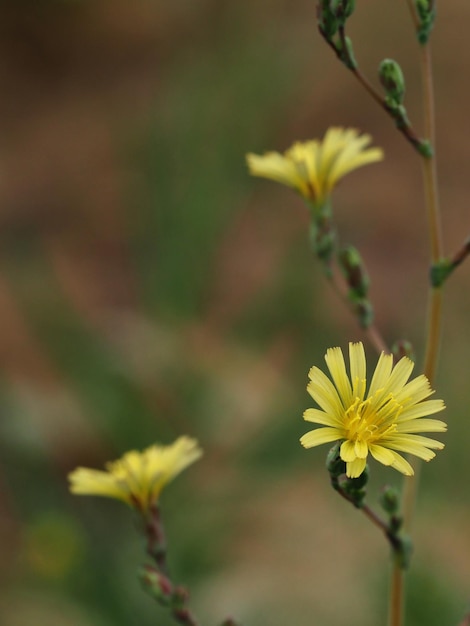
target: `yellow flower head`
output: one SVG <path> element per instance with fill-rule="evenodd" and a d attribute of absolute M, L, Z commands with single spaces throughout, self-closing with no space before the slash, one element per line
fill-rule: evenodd
<path fill-rule="evenodd" d="M 341 441 L 340 454 L 342 460 L 346 462 L 346 473 L 348 477 L 355 478 L 361 475 L 365 468 L 369 452 L 380 463 L 394 468 L 406 475 L 413 475 L 413 468 L 398 452 L 410 453 L 428 462 L 435 456 L 433 449 L 441 449 L 445 446 L 438 441 L 416 434 L 426 432 L 444 432 L 448 428 L 443 421 L 423 418 L 446 408 L 442 400 L 426 400 L 433 392 L 426 376 L 422 375 L 408 382 L 414 366 L 412 361 L 405 356 L 393 367 L 393 356 L 382 352 L 367 392 L 366 361 L 362 343 L 349 343 L 350 376 L 348 376 L 342 352 L 339 347 L 328 349 L 325 358 L 333 383 L 318 367 L 312 367 L 309 373 L 310 380 L 307 389 L 320 408 L 306 409 L 303 419 L 323 426 L 307 433 L 300 440 L 304 447 L 309 448 L 328 442 Z"/>
<path fill-rule="evenodd" d="M 274 180 L 297 190 L 303 197 L 312 201 L 318 206 L 322 206 L 340 179 L 348 173 L 364 165 L 378 161 L 383 160 L 383 151 L 379 148 L 367 148 L 371 141 L 371 137 L 366 134 L 362 135 L 356 130 L 331 127 L 326 133 L 322 141 L 316 140 L 296 143 L 283 154 L 276 152 L 267 152 L 263 156 L 250 153 L 246 156 L 250 174 Z"/>
<path fill-rule="evenodd" d="M 154 445 L 141 452 L 135 451 L 129 451 L 121 458 L 106 465 L 106 471 L 102 471 L 80 467 L 75 470 L 69 475 L 70 487 L 71 492 L 78 495 L 92 495 L 109 497 L 118 499 L 143 511 L 148 510 L 150 506 L 156 503 L 163 487 L 188 466 L 201 457 L 202 451 L 199 447 L 197 441 L 187 437 L 180 437 L 173 444 L 166 446 Z"/>

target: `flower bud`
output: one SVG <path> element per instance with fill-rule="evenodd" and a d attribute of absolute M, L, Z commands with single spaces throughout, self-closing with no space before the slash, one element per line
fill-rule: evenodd
<path fill-rule="evenodd" d="M 379 502 L 384 511 L 390 515 L 394 515 L 398 512 L 400 504 L 399 495 L 397 489 L 391 486 L 385 486 L 382 491 L 379 497 Z"/>
<path fill-rule="evenodd" d="M 348 285 L 350 289 L 354 292 L 353 296 L 359 298 L 364 298 L 367 294 L 370 281 L 358 250 L 352 246 L 348 246 L 340 251 L 338 255 L 338 261 L 342 270 Z"/>
<path fill-rule="evenodd" d="M 170 606 L 173 601 L 173 597 L 174 593 L 173 586 L 169 579 L 156 569 L 150 566 L 145 566 L 140 569 L 139 575 L 140 581 L 145 591 L 161 604 L 164 606 Z"/>
<path fill-rule="evenodd" d="M 336 443 L 330 450 L 327 456 L 326 465 L 327 470 L 330 474 L 332 478 L 337 478 L 342 475 L 346 473 L 346 464 L 340 457 L 340 443 Z"/>
<path fill-rule="evenodd" d="M 392 59 L 384 59 L 379 66 L 379 78 L 381 83 L 384 88 L 388 98 L 392 101 L 393 104 L 402 104 L 405 93 L 405 83 L 403 73 L 399 64 Z"/>

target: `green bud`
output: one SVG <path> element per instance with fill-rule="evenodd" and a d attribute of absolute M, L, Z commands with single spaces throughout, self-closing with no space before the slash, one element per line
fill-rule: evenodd
<path fill-rule="evenodd" d="M 355 9 L 355 0 L 343 0 L 344 12 L 346 18 L 350 17 L 353 13 Z"/>
<path fill-rule="evenodd" d="M 391 486 L 385 486 L 382 491 L 379 497 L 379 502 L 384 511 L 390 515 L 396 515 L 399 509 L 400 505 L 399 493 L 398 493 L 397 489 Z"/>
<path fill-rule="evenodd" d="M 392 59 L 384 59 L 379 66 L 379 78 L 388 98 L 395 104 L 402 104 L 404 99 L 405 91 L 405 80 L 400 65 Z"/>
<path fill-rule="evenodd" d="M 340 40 L 337 45 L 337 51 L 340 59 L 344 64 L 347 68 L 353 70 L 357 68 L 357 61 L 356 61 L 353 48 L 352 43 L 349 37 L 345 37 L 344 40 L 345 46 L 343 46 L 343 42 Z"/>
<path fill-rule="evenodd" d="M 172 605 L 173 609 L 185 610 L 185 606 L 189 599 L 189 594 L 188 590 L 184 587 L 179 586 L 174 588 L 172 595 Z"/>
<path fill-rule="evenodd" d="M 355 0 L 330 0 L 330 8 L 332 13 L 338 20 L 343 27 L 346 19 L 350 17 L 354 11 L 355 7 Z"/>
<path fill-rule="evenodd" d="M 336 243 L 336 234 L 329 219 L 322 216 L 314 216 L 311 222 L 309 236 L 312 249 L 316 256 L 321 260 L 325 262 L 329 262 L 333 255 Z"/>
<path fill-rule="evenodd" d="M 400 339 L 395 342 L 392 347 L 392 353 L 395 363 L 405 356 L 414 362 L 415 360 L 415 353 L 412 344 L 407 340 Z"/>
<path fill-rule="evenodd" d="M 421 44 L 426 44 L 428 41 L 433 28 L 436 15 L 436 5 L 435 0 L 415 0 L 415 5 L 419 20 L 420 23 L 417 32 L 418 39 Z"/>
<path fill-rule="evenodd" d="M 337 478 L 341 475 L 345 474 L 346 470 L 346 463 L 341 459 L 340 455 L 340 451 L 341 443 L 338 442 L 331 448 L 327 456 L 326 463 L 327 472 L 328 471 L 332 477 Z"/>
<path fill-rule="evenodd" d="M 420 140 L 417 145 L 418 152 L 423 156 L 426 158 L 432 158 L 434 154 L 433 146 L 429 140 Z"/>
<path fill-rule="evenodd" d="M 452 272 L 454 268 L 452 262 L 447 259 L 441 259 L 431 267 L 430 272 L 430 280 L 432 287 L 437 288 L 441 287 Z"/>
<path fill-rule="evenodd" d="M 395 561 L 399 568 L 404 570 L 408 568 L 410 564 L 413 550 L 413 545 L 411 539 L 408 535 L 403 535 L 405 536 L 398 537 L 396 542 L 393 546 L 393 556 Z"/>
<path fill-rule="evenodd" d="M 351 245 L 342 249 L 338 255 L 338 261 L 342 270 L 348 285 L 352 291 L 353 299 L 366 297 L 369 287 L 370 281 L 361 257 L 357 249 Z"/>
<path fill-rule="evenodd" d="M 327 40 L 331 41 L 331 40 L 338 30 L 339 26 L 338 20 L 331 8 L 330 0 L 321 0 L 317 6 L 317 14 L 318 26 L 321 33 Z"/>
<path fill-rule="evenodd" d="M 154 568 L 150 566 L 143 566 L 139 573 L 139 578 L 143 589 L 163 606 L 169 606 L 172 604 L 174 591 L 171 582 L 164 575 Z"/>
<path fill-rule="evenodd" d="M 348 478 L 341 484 L 341 488 L 348 496 L 356 508 L 360 508 L 363 506 L 366 495 L 367 495 L 366 488 L 369 478 L 369 470 L 367 465 L 366 467 L 360 476 L 356 478 Z"/>
<path fill-rule="evenodd" d="M 359 322 L 360 326 L 365 329 L 369 328 L 372 324 L 374 319 L 374 313 L 373 308 L 371 302 L 367 299 L 359 299 L 354 301 L 353 302 L 354 310 Z"/>

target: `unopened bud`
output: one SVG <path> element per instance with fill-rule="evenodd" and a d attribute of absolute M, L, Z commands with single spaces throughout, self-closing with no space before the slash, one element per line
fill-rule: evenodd
<path fill-rule="evenodd" d="M 169 580 L 160 572 L 150 566 L 144 566 L 139 573 L 139 579 L 145 591 L 161 604 L 165 606 L 172 604 L 173 598 L 173 586 Z"/>
<path fill-rule="evenodd" d="M 341 459 L 340 454 L 340 443 L 336 443 L 330 450 L 327 456 L 326 465 L 327 470 L 330 474 L 332 478 L 337 478 L 341 475 L 345 474 L 346 470 L 346 463 Z"/>
<path fill-rule="evenodd" d="M 360 298 L 364 298 L 367 294 L 369 287 L 370 281 L 361 257 L 357 249 L 352 246 L 348 246 L 340 251 L 338 255 L 338 261 L 342 270 L 348 285 L 350 289 L 354 292 L 354 296 Z"/>
<path fill-rule="evenodd" d="M 332 11 L 330 0 L 321 0 L 318 4 L 317 11 L 318 26 L 322 35 L 328 40 L 331 41 L 331 40 L 338 30 L 339 24 L 333 10 Z"/>
<path fill-rule="evenodd" d="M 392 59 L 384 59 L 379 66 L 379 79 L 389 99 L 395 104 L 402 104 L 404 99 L 405 91 L 405 80 L 400 65 Z"/>
<path fill-rule="evenodd" d="M 355 507 L 360 508 L 363 506 L 367 493 L 366 488 L 369 478 L 369 470 L 367 465 L 359 477 L 355 478 L 348 478 L 343 482 L 341 486 L 343 490 L 348 496 Z"/>
<path fill-rule="evenodd" d="M 353 70 L 357 68 L 357 62 L 354 53 L 352 42 L 349 37 L 344 37 L 344 47 L 340 41 L 338 47 L 339 56 L 340 60 L 344 63 L 347 68 Z"/>
<path fill-rule="evenodd" d="M 355 313 L 358 319 L 360 326 L 365 329 L 369 328 L 372 324 L 374 319 L 374 313 L 372 305 L 370 301 L 366 299 L 360 299 L 353 302 Z"/>
<path fill-rule="evenodd" d="M 397 489 L 391 486 L 385 486 L 382 491 L 379 497 L 379 502 L 384 511 L 390 515 L 394 515 L 398 512 L 400 504 L 399 495 Z"/>

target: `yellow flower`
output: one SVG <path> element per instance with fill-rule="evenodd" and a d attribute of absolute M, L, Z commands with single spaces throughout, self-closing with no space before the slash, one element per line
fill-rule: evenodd
<path fill-rule="evenodd" d="M 276 152 L 269 152 L 262 156 L 251 153 L 246 157 L 249 170 L 252 175 L 271 179 L 296 189 L 303 197 L 312 201 L 319 207 L 323 204 L 341 178 L 351 171 L 369 163 L 383 160 L 383 151 L 379 148 L 367 148 L 371 141 L 371 137 L 366 134 L 362 135 L 356 130 L 331 127 L 326 133 L 322 141 L 316 140 L 296 143 L 283 154 Z"/>
<path fill-rule="evenodd" d="M 92 495 L 109 497 L 118 499 L 145 512 L 152 505 L 156 503 L 163 487 L 188 466 L 201 457 L 202 451 L 199 447 L 197 441 L 187 437 L 180 437 L 173 444 L 166 446 L 154 445 L 141 452 L 135 451 L 128 451 L 122 458 L 106 464 L 106 471 L 101 471 L 80 467 L 73 471 L 69 476 L 71 492 L 78 495 Z"/>
<path fill-rule="evenodd" d="M 309 373 L 310 380 L 307 390 L 322 410 L 313 408 L 305 410 L 304 419 L 323 426 L 307 433 L 300 440 L 302 445 L 307 448 L 334 441 L 342 441 L 340 452 L 341 459 L 346 462 L 347 476 L 353 478 L 360 476 L 365 468 L 369 452 L 380 463 L 391 466 L 406 475 L 413 475 L 413 468 L 398 452 L 409 453 L 429 462 L 435 455 L 432 449 L 441 449 L 445 446 L 438 441 L 416 434 L 426 432 L 443 432 L 448 428 L 443 421 L 423 418 L 446 408 L 442 400 L 426 400 L 433 392 L 426 376 L 422 375 L 408 382 L 415 364 L 405 356 L 393 367 L 393 356 L 382 352 L 366 394 L 366 360 L 362 343 L 349 343 L 350 378 L 347 373 L 342 351 L 339 347 L 328 349 L 325 358 L 333 383 L 318 367 L 312 367 Z"/>

